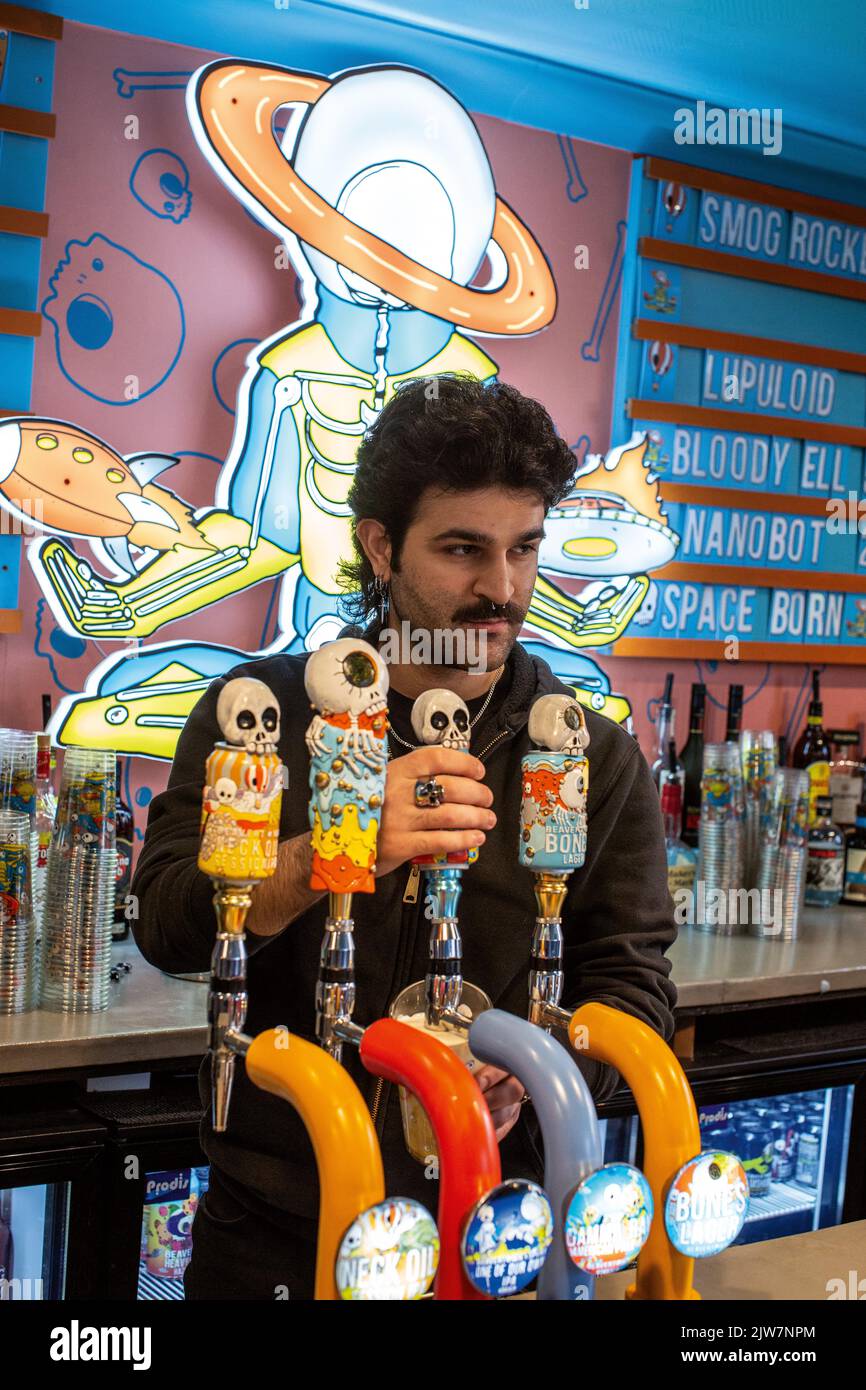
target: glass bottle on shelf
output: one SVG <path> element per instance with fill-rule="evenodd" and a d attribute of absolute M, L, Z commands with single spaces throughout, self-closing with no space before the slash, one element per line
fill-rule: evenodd
<path fill-rule="evenodd" d="M 51 774 L 52 755 L 50 736 L 46 733 L 37 733 L 37 749 L 35 789 L 35 809 L 33 827 L 32 886 L 33 906 L 37 932 L 41 930 L 47 872 L 48 852 L 57 810 L 57 797 L 53 786 Z"/>
<path fill-rule="evenodd" d="M 830 748 L 823 726 L 823 707 L 820 694 L 820 672 L 813 669 L 812 676 L 813 697 L 809 705 L 806 726 L 792 752 L 791 765 L 796 768 L 804 769 L 808 772 L 810 785 L 810 824 L 814 823 L 817 797 L 827 797 L 830 792 Z"/>
<path fill-rule="evenodd" d="M 842 902 L 866 907 L 866 802 L 858 803 L 855 827 L 846 837 L 844 886 Z"/>
<path fill-rule="evenodd" d="M 852 829 L 856 820 L 856 806 L 864 797 L 864 767 L 860 750 L 861 736 L 857 729 L 830 730 L 828 736 L 831 747 L 830 770 L 830 792 L 833 802 L 832 818 L 834 823 L 844 830 Z"/>
<path fill-rule="evenodd" d="M 132 876 L 132 859 L 134 839 L 134 819 L 132 811 L 122 795 L 123 773 L 121 758 L 116 759 L 116 798 L 115 807 L 116 829 L 116 874 L 115 901 L 112 938 L 115 942 L 128 938 L 130 929 L 129 920 L 126 915 L 127 900 Z"/>
<path fill-rule="evenodd" d="M 725 740 L 727 742 L 734 742 L 738 741 L 741 729 L 743 701 L 743 687 L 740 683 L 729 685 Z"/>
<path fill-rule="evenodd" d="M 682 815 L 682 805 L 683 789 L 674 740 L 670 739 L 668 747 L 667 767 L 662 771 L 660 793 L 661 807 L 664 822 L 668 888 L 675 901 L 678 890 L 693 893 L 698 859 L 697 851 L 686 844 L 679 837 Z"/>
<path fill-rule="evenodd" d="M 809 830 L 807 850 L 805 905 L 815 907 L 830 907 L 838 905 L 842 897 L 844 881 L 845 853 L 845 840 L 843 834 L 831 820 L 832 802 L 829 797 L 819 797 L 816 801 L 816 820 Z"/>
<path fill-rule="evenodd" d="M 668 745 L 671 739 L 675 737 L 675 722 L 676 711 L 672 704 L 672 694 L 674 675 L 670 671 L 666 676 L 664 692 L 659 710 L 657 729 L 657 753 L 651 769 L 656 788 L 660 790 L 662 769 L 666 766 L 668 755 Z"/>
<path fill-rule="evenodd" d="M 681 836 L 684 842 L 691 847 L 697 847 L 700 817 L 706 690 L 704 683 L 692 683 L 688 739 L 680 754 L 680 761 L 684 770 L 684 786 Z"/>

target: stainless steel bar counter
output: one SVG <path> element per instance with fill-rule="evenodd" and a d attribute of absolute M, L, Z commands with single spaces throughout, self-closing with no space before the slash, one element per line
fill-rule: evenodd
<path fill-rule="evenodd" d="M 114 946 L 113 959 L 130 961 L 133 971 L 112 986 L 112 1002 L 107 1012 L 69 1016 L 40 1010 L 0 1019 L 0 1076 L 104 1066 L 202 1056 L 206 1047 L 206 986 L 203 980 L 167 976 L 148 965 L 131 940 Z M 712 935 L 684 925 L 670 954 L 681 1010 L 795 998 L 819 998 L 834 992 L 866 991 L 866 910 L 842 907 L 829 911 L 806 909 L 798 941 L 790 942 Z"/>

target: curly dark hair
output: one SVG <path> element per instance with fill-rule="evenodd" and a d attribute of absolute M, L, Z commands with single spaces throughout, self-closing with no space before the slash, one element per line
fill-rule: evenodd
<path fill-rule="evenodd" d="M 398 570 L 402 546 L 424 490 L 431 487 L 459 492 L 494 486 L 538 493 L 547 511 L 567 496 L 578 461 L 558 433 L 549 414 L 539 402 L 520 393 L 515 387 L 496 380 L 486 385 L 467 374 L 412 379 L 398 389 L 363 437 L 356 455 L 356 466 L 348 500 L 353 513 L 352 534 L 355 557 L 340 561 L 336 576 L 345 593 L 340 604 L 355 621 L 362 621 L 374 610 L 374 571 L 356 535 L 357 521 L 373 517 L 382 524 L 392 544 L 392 566 Z"/>

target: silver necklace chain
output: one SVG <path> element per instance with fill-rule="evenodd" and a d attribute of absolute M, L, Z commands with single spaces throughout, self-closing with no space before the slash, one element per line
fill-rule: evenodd
<path fill-rule="evenodd" d="M 503 667 L 492 684 L 482 705 L 478 712 L 470 721 L 469 728 L 473 728 L 477 722 L 481 719 L 491 701 L 495 688 L 505 669 L 504 664 Z M 389 735 L 395 739 L 404 747 L 410 750 L 414 751 L 421 747 L 427 745 L 418 745 L 410 743 L 401 737 L 393 728 L 389 728 Z"/>

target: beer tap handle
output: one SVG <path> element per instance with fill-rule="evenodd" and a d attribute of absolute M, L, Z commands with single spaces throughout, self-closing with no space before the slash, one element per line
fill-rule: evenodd
<path fill-rule="evenodd" d="M 277 860 L 283 772 L 276 750 L 279 733 L 279 705 L 268 687 L 254 678 L 240 678 L 227 682 L 218 696 L 216 715 L 225 740 L 216 744 L 206 763 L 198 867 L 214 881 L 217 933 L 212 957 L 208 1009 L 210 1040 L 213 1121 L 216 1132 L 226 1131 L 237 1055 L 226 1038 L 242 1034 L 247 1008 L 247 957 L 244 930 L 255 884 L 273 874 Z"/>
<path fill-rule="evenodd" d="M 387 773 L 387 707 L 388 673 L 386 664 L 374 647 L 360 639 L 344 638 L 327 644 L 311 654 L 305 666 L 305 689 L 315 712 L 305 736 L 310 756 L 310 820 L 312 849 L 311 887 L 329 892 L 329 909 L 321 950 L 316 996 L 316 1036 L 323 1047 L 339 1062 L 350 1027 L 355 998 L 353 921 L 350 911 L 354 892 L 374 892 L 377 843 Z"/>
<path fill-rule="evenodd" d="M 369 1072 L 404 1086 L 415 1094 L 428 1114 L 436 1139 L 439 1158 L 439 1203 L 437 1224 L 442 1245 L 435 1295 L 437 1299 L 483 1299 L 464 1273 L 460 1250 L 462 1226 L 471 1208 L 484 1193 L 501 1181 L 500 1157 L 491 1115 L 480 1089 L 463 1062 L 438 1039 L 388 1017 L 375 1022 L 365 1030 L 360 1046 L 360 1059 Z"/>

